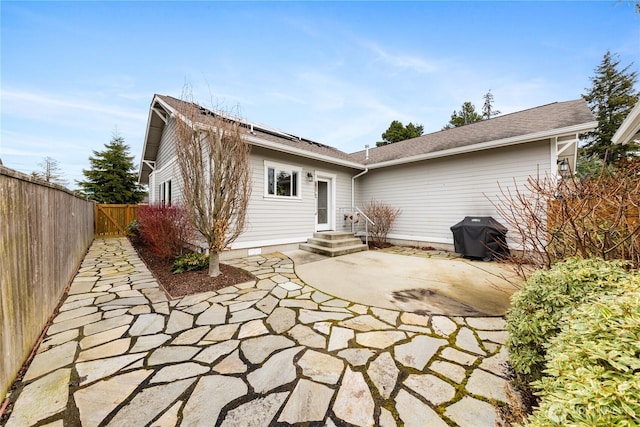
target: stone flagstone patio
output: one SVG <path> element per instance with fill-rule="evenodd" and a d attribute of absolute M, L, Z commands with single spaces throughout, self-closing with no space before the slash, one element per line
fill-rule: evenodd
<path fill-rule="evenodd" d="M 507 382 L 503 364 L 507 359 L 503 318 L 451 317 L 402 312 L 367 306 L 339 299 L 304 284 L 296 275 L 292 261 L 280 253 L 241 259 L 229 262 L 254 274 L 258 281 L 169 301 L 126 238 L 97 240 L 93 243 L 64 301 L 24 378 L 7 426 L 194 426 L 207 425 L 236 426 L 302 425 L 349 426 L 493 426 L 499 418 L 495 407 L 507 404 Z"/>

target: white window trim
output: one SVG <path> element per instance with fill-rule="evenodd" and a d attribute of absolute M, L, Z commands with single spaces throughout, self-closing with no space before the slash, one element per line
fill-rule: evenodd
<path fill-rule="evenodd" d="M 159 193 L 158 202 L 163 206 L 173 206 L 173 198 L 174 200 L 173 193 L 174 189 L 173 188 L 173 178 L 174 177 L 170 176 L 158 185 L 159 189 Z"/>
<path fill-rule="evenodd" d="M 159 186 L 165 182 L 171 180 L 172 182 L 172 206 L 175 199 L 174 195 L 175 193 L 174 180 L 176 172 L 177 162 L 177 157 L 174 156 L 162 166 L 158 168 L 156 162 L 156 168 L 150 175 L 150 182 L 149 203 L 161 203 L 163 195 L 159 193 Z M 151 187 L 151 179 L 153 179 L 153 184 Z M 160 181 L 160 177 L 164 177 L 164 179 Z M 167 174 L 168 169 L 171 171 Z"/>
<path fill-rule="evenodd" d="M 148 200 L 151 205 L 155 202 L 156 192 L 156 182 L 155 175 L 156 171 L 150 173 L 149 177 L 148 190 Z"/>
<path fill-rule="evenodd" d="M 263 194 L 264 198 L 283 200 L 301 200 L 302 186 L 302 168 L 288 164 L 273 162 L 265 160 L 264 163 L 264 179 Z M 269 167 L 275 170 L 283 170 L 293 172 L 297 172 L 298 177 L 297 182 L 297 196 L 281 196 L 274 194 L 268 194 L 269 187 L 268 174 Z"/>
<path fill-rule="evenodd" d="M 320 180 L 329 181 L 329 190 L 328 211 L 328 224 L 329 230 L 336 230 L 336 219 L 337 187 L 337 174 L 319 171 L 315 171 L 314 175 L 316 183 L 315 196 L 316 200 L 315 225 L 315 231 L 319 231 L 319 227 L 317 219 L 317 208 L 318 198 L 317 181 Z"/>

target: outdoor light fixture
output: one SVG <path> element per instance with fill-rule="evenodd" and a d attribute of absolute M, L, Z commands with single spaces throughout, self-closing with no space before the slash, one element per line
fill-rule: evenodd
<path fill-rule="evenodd" d="M 559 160 L 557 161 L 558 167 L 559 172 L 564 173 L 568 172 L 569 170 L 569 163 L 566 158 L 565 159 Z"/>
<path fill-rule="evenodd" d="M 312 173 L 311 172 L 307 172 L 307 179 L 309 183 L 313 182 L 314 178 Z"/>

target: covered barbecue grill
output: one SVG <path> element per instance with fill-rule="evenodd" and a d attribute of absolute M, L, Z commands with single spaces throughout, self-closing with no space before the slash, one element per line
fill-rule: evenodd
<path fill-rule="evenodd" d="M 480 258 L 488 261 L 500 255 L 509 253 L 506 241 L 507 228 L 491 217 L 481 217 L 467 216 L 461 221 L 450 228 L 453 234 L 455 252 L 461 254 L 465 257 Z"/>

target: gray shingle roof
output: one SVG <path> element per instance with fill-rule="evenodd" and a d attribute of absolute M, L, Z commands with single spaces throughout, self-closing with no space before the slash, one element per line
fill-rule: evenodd
<path fill-rule="evenodd" d="M 371 165 L 377 163 L 395 160 L 482 143 L 569 127 L 594 121 L 594 117 L 586 102 L 582 99 L 571 101 L 557 102 L 534 108 L 493 118 L 489 120 L 483 121 L 452 129 L 433 133 L 387 145 L 369 149 L 369 161 L 365 161 L 365 150 L 354 153 L 350 156 L 354 161 Z"/>
<path fill-rule="evenodd" d="M 452 149 L 467 147 L 487 142 L 496 141 L 591 123 L 595 119 L 583 98 L 574 101 L 558 102 L 496 117 L 491 119 L 444 131 L 437 132 L 380 147 L 374 147 L 369 150 L 369 159 L 365 160 L 365 150 L 350 154 L 335 148 L 273 128 L 245 120 L 239 119 L 246 127 L 248 135 L 253 124 L 253 137 L 281 146 L 282 150 L 295 149 L 354 164 L 369 165 L 396 160 L 408 159 L 414 156 L 426 155 Z M 203 109 L 199 105 L 187 103 L 174 97 L 163 95 L 156 95 L 156 97 L 178 111 L 186 105 L 194 108 Z"/>
<path fill-rule="evenodd" d="M 247 126 L 247 132 L 249 132 L 250 126 L 253 124 L 253 136 L 264 140 L 291 148 L 299 149 L 313 153 L 322 155 L 349 162 L 354 162 L 353 157 L 349 154 L 333 147 L 326 145 L 279 130 L 262 125 L 253 123 L 244 119 L 239 120 Z M 156 97 L 167 103 L 170 106 L 178 111 L 186 105 L 201 109 L 201 107 L 195 104 L 190 104 L 176 98 L 164 95 L 156 95 Z"/>

